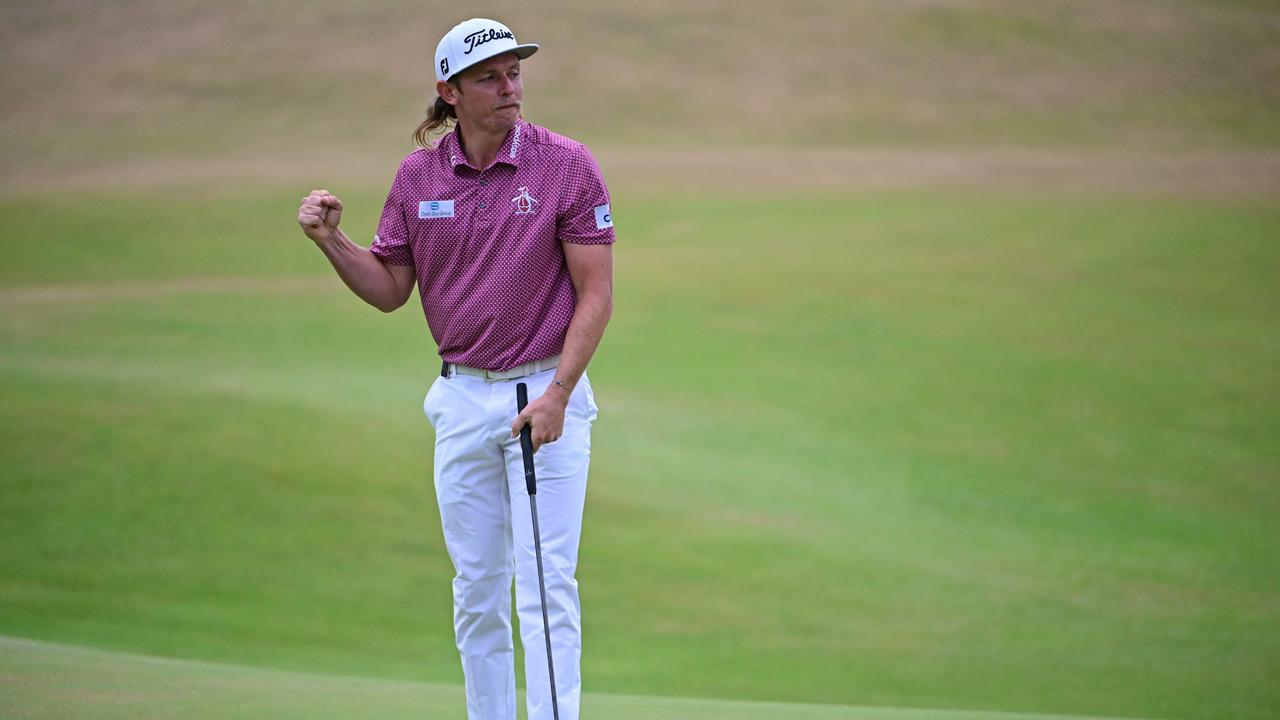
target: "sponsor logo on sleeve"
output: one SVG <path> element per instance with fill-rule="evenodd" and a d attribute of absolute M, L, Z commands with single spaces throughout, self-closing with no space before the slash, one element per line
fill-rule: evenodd
<path fill-rule="evenodd" d="M 596 225 L 597 229 L 612 228 L 613 224 L 611 211 L 609 203 L 594 207 Z"/>
<path fill-rule="evenodd" d="M 454 218 L 454 200 L 428 200 L 419 202 L 418 211 L 418 217 L 421 219 L 434 218 Z"/>

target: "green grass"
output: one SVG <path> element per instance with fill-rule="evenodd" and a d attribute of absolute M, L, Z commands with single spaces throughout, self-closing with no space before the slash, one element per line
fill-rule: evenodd
<path fill-rule="evenodd" d="M 1178 718 L 1271 718 L 1279 707 L 1280 611 L 1273 519 L 1279 509 L 1280 341 L 1276 204 L 1266 201 L 911 193 L 617 198 L 617 313 L 591 371 L 600 406 L 581 565 L 588 691 L 768 701 Z M 0 633 L 153 654 L 358 677 L 460 683 L 449 621 L 449 576 L 430 481 L 431 434 L 419 404 L 438 366 L 417 306 L 384 317 L 348 295 L 293 224 L 294 191 L 189 195 L 166 192 L 4 200 L 0 343 Z M 377 193 L 333 187 L 347 200 L 349 233 L 367 238 L 380 203 Z M 406 704 L 435 696 L 429 687 L 413 686 Z"/>
<path fill-rule="evenodd" d="M 0 637 L 0 676 L 8 689 L 0 701 L 0 712 L 10 720 L 34 720 L 48 717 L 140 720 L 179 717 L 194 720 L 226 720 L 269 717 L 278 720 L 332 718 L 347 720 L 429 717 L 433 720 L 464 720 L 466 713 L 462 687 L 433 683 L 403 682 L 295 673 L 109 652 Z M 791 720 L 1069 720 L 1087 720 L 1078 716 L 771 703 L 613 695 L 587 692 L 582 699 L 582 716 L 627 720 L 773 720 L 782 716 Z"/>
<path fill-rule="evenodd" d="M 497 2 L 475 12 L 501 18 L 544 49 L 526 65 L 527 117 L 627 160 L 609 171 L 618 226 L 616 314 L 591 370 L 600 408 L 581 562 L 588 712 L 594 717 L 988 718 L 993 712 L 1253 720 L 1280 716 L 1280 550 L 1273 524 L 1280 509 L 1280 260 L 1268 160 L 1280 140 L 1276 2 L 1066 0 L 927 3 L 589 3 L 578 0 L 547 7 Z M 428 97 L 431 39 L 454 17 L 424 15 L 420 2 L 211 4 L 141 0 L 99 7 L 61 1 L 0 8 L 0 167 L 0 634 L 237 666 L 178 664 L 0 639 L 0 715 L 7 717 L 332 717 L 461 716 L 460 670 L 451 632 L 449 578 L 430 478 L 432 435 L 419 406 L 439 362 L 416 304 L 387 317 L 353 299 L 294 224 L 298 195 L 339 178 L 349 234 L 368 243 L 388 175 Z M 1031 150 L 1050 158 L 1037 171 L 1062 192 L 989 190 L 982 178 L 1012 188 L 998 159 Z M 947 176 L 950 189 L 848 190 L 891 181 L 855 153 L 900 152 L 905 179 Z M 779 163 L 749 194 L 714 187 L 737 163 Z M 1115 151 L 1122 177 L 1085 188 L 1074 163 Z M 1101 187 L 1180 187 L 1181 197 L 1105 196 Z M 1190 156 L 1215 177 L 1179 185 L 1168 178 Z M 933 166 L 995 157 L 975 171 Z M 823 150 L 846 159 L 810 168 Z M 667 194 L 641 195 L 636 177 Z"/>

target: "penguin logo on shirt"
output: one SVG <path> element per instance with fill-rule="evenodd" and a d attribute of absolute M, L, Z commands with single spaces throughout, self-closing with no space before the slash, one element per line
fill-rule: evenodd
<path fill-rule="evenodd" d="M 539 201 L 530 195 L 527 186 L 523 186 L 519 188 L 519 193 L 516 197 L 512 198 L 512 202 L 515 203 L 515 214 L 531 214 L 535 212 L 537 205 Z"/>

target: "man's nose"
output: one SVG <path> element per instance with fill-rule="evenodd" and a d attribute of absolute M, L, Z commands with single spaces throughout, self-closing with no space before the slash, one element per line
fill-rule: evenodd
<path fill-rule="evenodd" d="M 512 94 L 514 91 L 514 84 L 510 78 L 504 75 L 500 80 L 500 93 L 504 95 Z"/>

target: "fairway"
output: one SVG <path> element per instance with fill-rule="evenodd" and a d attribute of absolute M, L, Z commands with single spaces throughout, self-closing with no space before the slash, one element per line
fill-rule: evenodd
<path fill-rule="evenodd" d="M 616 212 L 629 226 L 618 252 L 617 315 L 591 373 L 601 408 L 582 554 L 587 687 L 606 693 L 1141 716 L 1266 717 L 1278 699 L 1265 679 L 1277 671 L 1274 516 L 1277 414 L 1277 258 L 1268 229 L 1280 224 L 1280 209 L 1270 202 L 915 191 L 787 196 L 767 203 L 754 196 L 618 197 Z M 385 316 L 351 298 L 294 230 L 283 192 L 190 199 L 160 194 L 10 202 L 0 363 L 4 456 L 0 631 L 124 650 L 343 675 L 460 683 L 449 623 L 449 577 L 430 481 L 430 430 L 419 409 L 436 364 L 418 307 Z M 371 227 L 379 196 L 347 193 L 350 228 Z"/>
<path fill-rule="evenodd" d="M 597 405 L 578 574 L 582 602 L 584 719 L 1009 720 L 1053 717 L 1274 720 L 1280 708 L 1280 83 L 1280 6 L 1277 2 L 1000 0 L 744 3 L 488 2 L 466 11 L 434 0 L 89 3 L 51 0 L 0 8 L 0 444 L 0 718 L 463 718 L 462 671 L 452 625 L 454 569 L 445 551 L 432 475 L 434 437 L 421 405 L 441 365 L 417 299 L 386 315 L 356 299 L 297 225 L 299 197 L 323 187 L 344 200 L 343 230 L 368 246 L 397 166 L 428 101 L 438 34 L 470 12 L 498 18 L 541 50 L 521 67 L 527 120 L 589 144 L 605 174 L 615 226 L 613 319 L 588 369 Z"/>
<path fill-rule="evenodd" d="M 175 660 L 0 637 L 0 682 L 7 690 L 0 700 L 0 713 L 8 720 L 36 720 L 53 716 L 67 720 L 167 720 L 178 717 L 193 720 L 245 720 L 269 717 L 278 720 L 394 720 L 426 717 L 432 720 L 464 720 L 466 713 L 462 687 L 418 682 L 398 682 L 286 672 L 240 666 Z M 1074 716 L 722 701 L 584 693 L 582 715 L 620 720 L 770 720 L 785 718 L 792 720 L 1123 720 Z"/>

